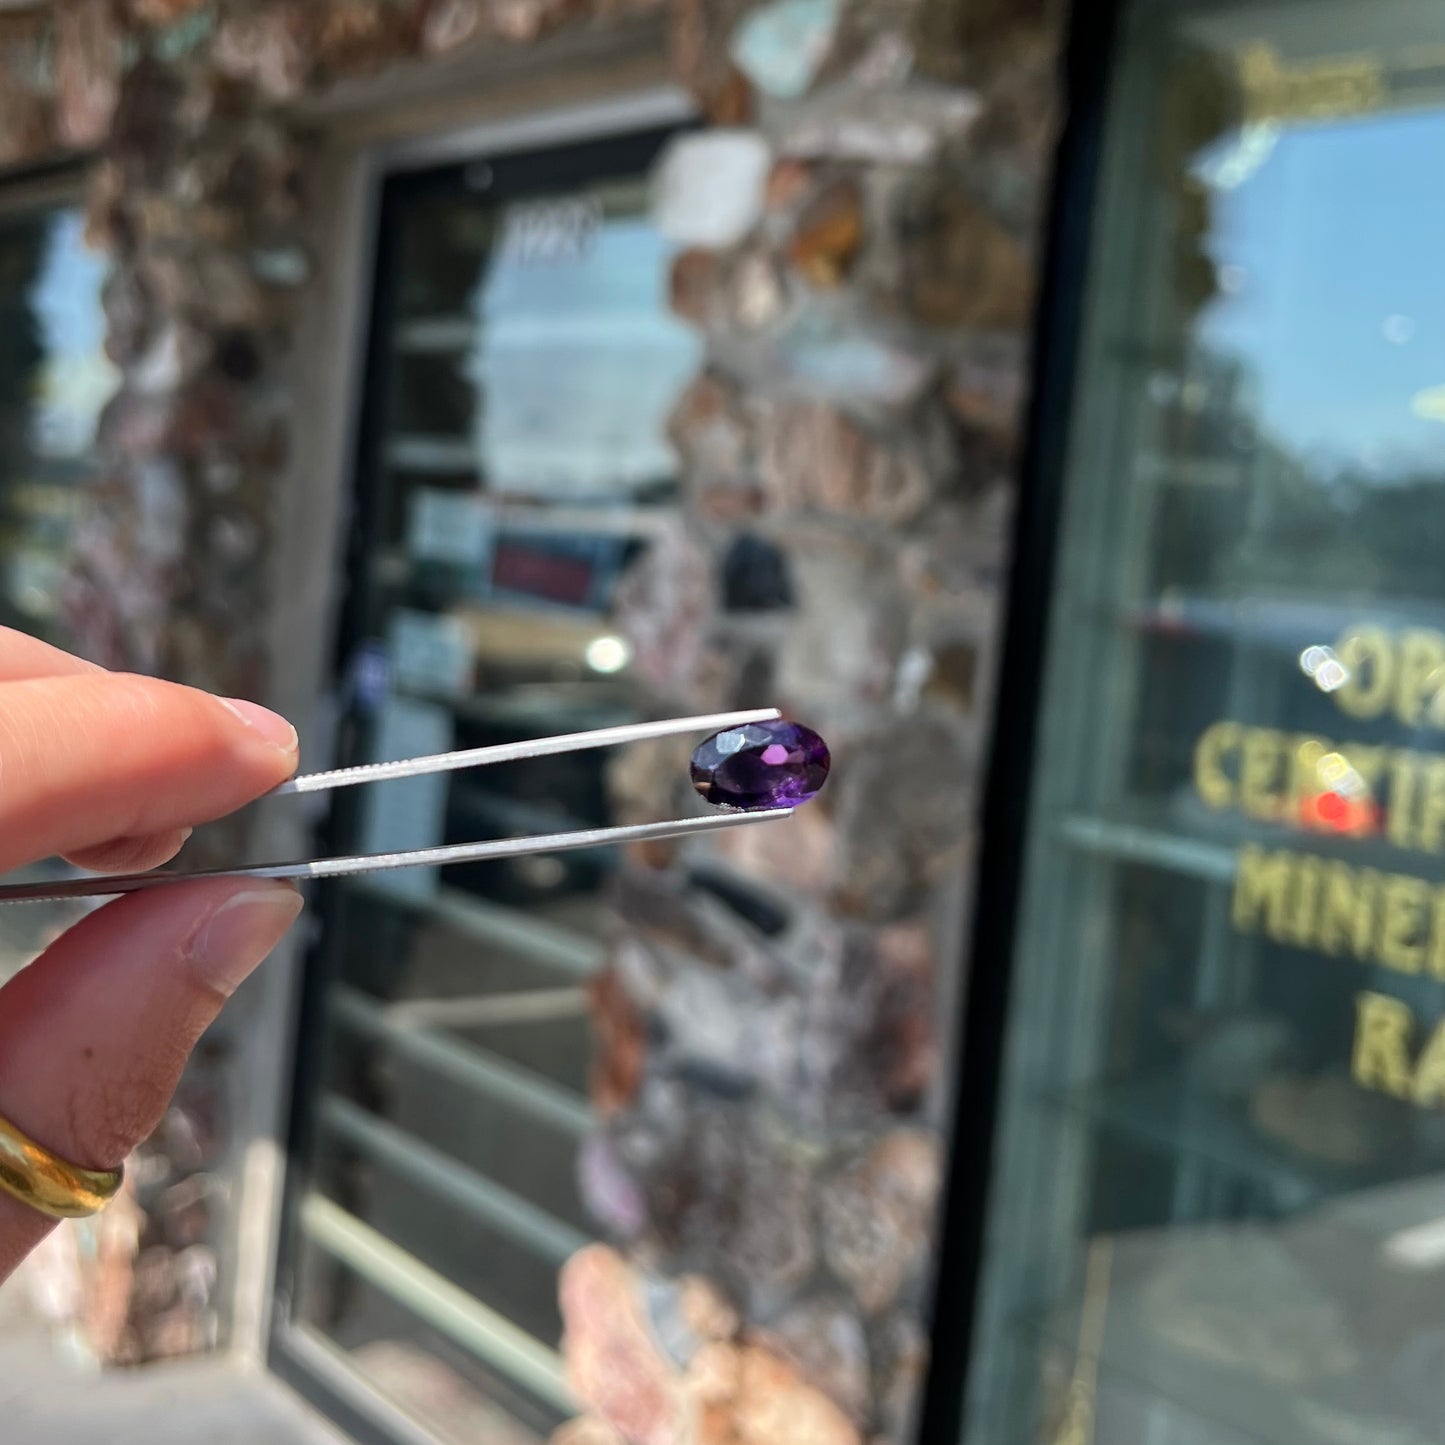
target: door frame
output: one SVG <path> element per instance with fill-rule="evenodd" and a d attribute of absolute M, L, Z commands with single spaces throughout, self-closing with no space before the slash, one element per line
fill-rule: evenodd
<path fill-rule="evenodd" d="M 364 467 L 361 424 L 372 322 L 382 193 L 389 177 L 470 160 L 685 124 L 696 118 L 692 100 L 672 82 L 662 31 L 650 25 L 554 46 L 555 54 L 500 68 L 495 50 L 477 62 L 490 74 L 484 86 L 473 72 L 459 104 L 412 76 L 402 77 L 403 98 L 381 99 L 363 90 L 329 100 L 305 117 L 322 125 L 313 213 L 328 218 L 315 253 L 324 259 L 298 328 L 306 343 L 296 370 L 296 416 L 316 418 L 316 425 L 297 429 L 294 455 L 278 485 L 271 652 L 274 661 L 271 703 L 303 724 L 303 769 L 326 768 L 334 763 L 336 640 L 342 635 L 353 522 L 350 503 Z M 244 1084 L 252 1115 L 241 1196 L 232 1340 L 238 1352 L 270 1370 L 351 1437 L 368 1445 L 437 1445 L 436 1437 L 368 1384 L 318 1335 L 289 1321 L 290 1223 L 295 1190 L 288 1190 L 308 1062 L 299 1054 L 318 1024 L 318 989 L 306 987 L 323 921 L 313 919 L 267 972 L 267 992 L 251 1024 Z M 267 856 L 300 856 L 323 830 L 321 814 L 294 811 L 260 841 Z"/>

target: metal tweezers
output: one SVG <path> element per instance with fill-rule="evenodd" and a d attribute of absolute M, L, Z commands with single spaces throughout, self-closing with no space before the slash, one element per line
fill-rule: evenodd
<path fill-rule="evenodd" d="M 681 819 L 431 847 L 417 850 L 182 872 L 168 870 L 92 877 L 55 882 L 0 885 L 0 904 L 116 895 L 213 877 L 315 880 L 382 870 L 441 866 L 699 834 L 730 827 L 754 825 L 789 817 L 792 806 L 754 811 L 729 811 Z M 640 723 L 314 773 L 293 778 L 264 797 L 320 792 L 362 784 L 408 778 L 619 745 L 695 731 L 711 733 L 751 723 L 777 720 L 781 715 L 777 709 L 758 709 Z"/>

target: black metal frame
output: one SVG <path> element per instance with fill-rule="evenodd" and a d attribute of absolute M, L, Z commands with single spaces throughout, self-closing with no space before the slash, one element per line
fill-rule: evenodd
<path fill-rule="evenodd" d="M 997 697 L 981 818 L 982 847 L 972 886 L 973 922 L 961 967 L 963 980 L 954 1043 L 954 1100 L 935 1267 L 929 1366 L 920 1407 L 917 1445 L 961 1445 L 984 1250 L 1004 1040 L 1018 922 L 1020 891 L 1055 565 L 1094 198 L 1120 0 L 1074 0 L 1061 77 L 1065 124 L 1057 152 L 1032 353 L 1033 384 L 1027 411 Z"/>

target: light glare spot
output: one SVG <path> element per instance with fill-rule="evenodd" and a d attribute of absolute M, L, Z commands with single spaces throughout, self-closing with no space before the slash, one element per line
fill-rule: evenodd
<path fill-rule="evenodd" d="M 626 667 L 631 658 L 631 649 L 624 639 L 610 634 L 594 638 L 586 647 L 585 658 L 588 665 L 595 672 L 606 674 L 616 673 Z"/>

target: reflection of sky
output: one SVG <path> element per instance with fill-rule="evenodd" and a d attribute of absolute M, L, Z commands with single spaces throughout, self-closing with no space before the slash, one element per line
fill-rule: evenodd
<path fill-rule="evenodd" d="M 1264 163 L 1235 190 L 1216 192 L 1211 253 L 1237 291 L 1212 303 L 1201 322 L 1201 337 L 1212 349 L 1239 355 L 1256 378 L 1264 429 L 1298 455 L 1390 472 L 1441 458 L 1441 424 L 1412 414 L 1412 397 L 1445 383 L 1445 189 L 1437 177 L 1445 145 L 1445 115 L 1439 111 L 1285 128 Z"/>
<path fill-rule="evenodd" d="M 90 446 L 101 409 L 116 385 L 116 374 L 104 356 L 104 319 L 100 298 L 106 272 L 105 258 L 84 246 L 82 215 L 70 209 L 53 216 L 41 271 L 30 298 L 45 352 L 33 442 L 39 452 L 51 456 L 81 456 Z"/>
<path fill-rule="evenodd" d="M 486 472 L 498 488 L 566 493 L 615 489 L 671 476 L 676 463 L 664 435 L 667 414 L 699 361 L 700 343 L 694 333 L 671 316 L 665 299 L 669 252 L 661 237 L 641 219 L 616 219 L 600 225 L 581 260 L 524 264 L 505 256 L 492 264 L 479 297 L 482 325 L 472 372 L 484 387 L 478 433 Z"/>

